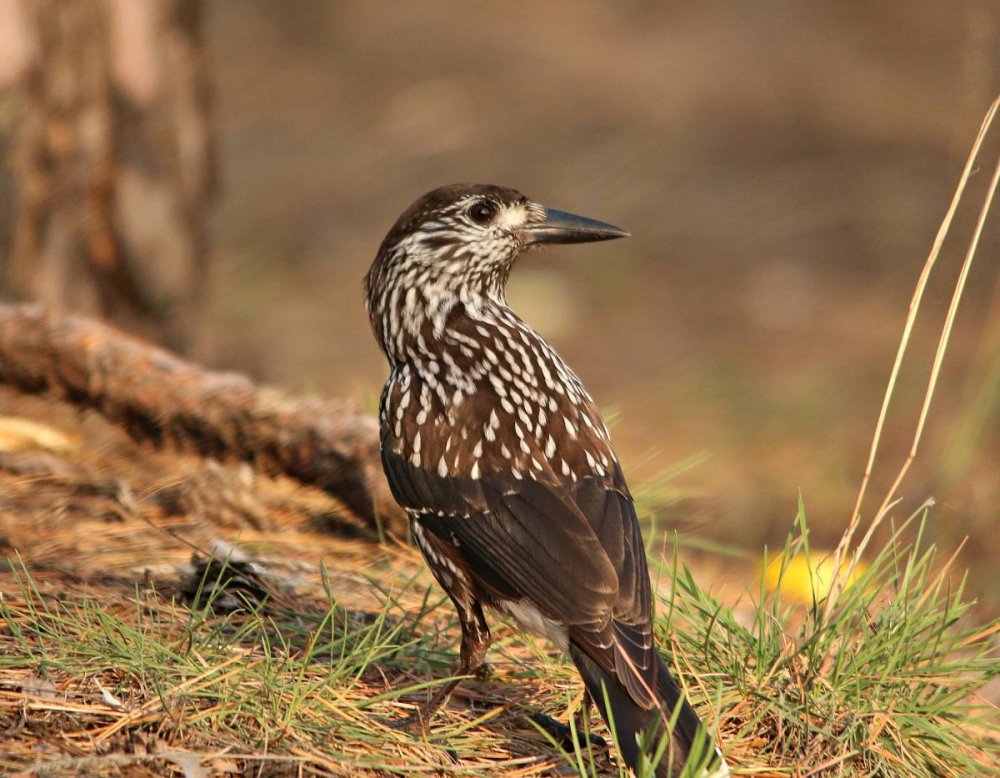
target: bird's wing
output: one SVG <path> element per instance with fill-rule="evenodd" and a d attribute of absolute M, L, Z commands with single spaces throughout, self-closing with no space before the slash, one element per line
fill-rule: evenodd
<path fill-rule="evenodd" d="M 569 485 L 490 472 L 476 479 L 440 475 L 414 465 L 391 450 L 383 449 L 383 464 L 391 487 L 401 506 L 420 516 L 421 526 L 458 548 L 476 581 L 499 600 L 528 601 L 545 617 L 568 628 L 568 639 L 607 671 L 616 673 L 637 703 L 649 708 L 656 702 L 656 667 L 650 619 L 650 585 L 639 528 L 631 498 L 622 490 L 612 486 L 611 477 L 588 477 Z"/>

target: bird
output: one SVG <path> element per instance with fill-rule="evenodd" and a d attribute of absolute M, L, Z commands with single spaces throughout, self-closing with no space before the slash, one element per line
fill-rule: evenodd
<path fill-rule="evenodd" d="M 435 693 L 421 714 L 430 717 L 464 677 L 483 673 L 492 635 L 484 612 L 494 611 L 513 620 L 521 630 L 549 639 L 576 665 L 588 697 L 617 736 L 620 755 L 632 770 L 650 769 L 659 778 L 684 775 L 719 778 L 730 775 L 725 759 L 659 655 L 653 633 L 651 584 L 634 503 L 602 417 L 578 377 L 543 338 L 514 312 L 506 300 L 506 283 L 519 256 L 540 246 L 624 239 L 630 233 L 609 224 L 546 207 L 515 190 L 497 185 L 457 184 L 436 188 L 415 201 L 388 231 L 365 278 L 366 305 L 374 335 L 390 366 L 379 407 L 381 460 L 392 494 L 408 516 L 411 533 L 434 577 L 455 605 L 462 633 L 457 677 Z"/>

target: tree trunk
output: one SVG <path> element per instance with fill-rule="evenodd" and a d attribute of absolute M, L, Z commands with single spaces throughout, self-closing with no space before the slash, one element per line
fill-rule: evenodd
<path fill-rule="evenodd" d="M 199 0 L 1 0 L 0 17 L 13 21 L 0 30 L 0 46 L 11 45 L 21 67 L 8 66 L 6 75 L 20 104 L 11 153 L 17 206 L 6 277 L 13 294 L 40 301 L 53 310 L 94 314 L 183 352 L 191 349 L 206 272 L 206 206 L 213 191 L 213 168 Z"/>

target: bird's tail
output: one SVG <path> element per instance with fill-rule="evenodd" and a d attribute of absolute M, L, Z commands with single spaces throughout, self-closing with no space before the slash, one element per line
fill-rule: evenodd
<path fill-rule="evenodd" d="M 605 670 L 571 643 L 570 654 L 602 716 L 616 736 L 621 755 L 638 776 L 643 774 L 640 764 L 646 764 L 655 778 L 726 778 L 729 774 L 728 767 L 694 710 L 683 697 L 678 686 L 657 654 L 655 660 L 658 664 L 656 690 L 661 702 L 661 707 L 645 708 L 636 703 L 614 673 Z M 662 743 L 669 727 L 669 742 Z"/>

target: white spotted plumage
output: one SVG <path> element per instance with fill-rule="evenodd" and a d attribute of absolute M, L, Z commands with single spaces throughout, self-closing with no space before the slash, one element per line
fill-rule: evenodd
<path fill-rule="evenodd" d="M 383 408 L 384 418 L 394 418 L 390 444 L 416 466 L 428 461 L 442 475 L 449 473 L 447 462 L 435 447 L 423 453 L 429 442 L 414 434 L 431 420 L 443 427 L 462 427 L 462 438 L 479 453 L 470 453 L 480 475 L 485 468 L 510 467 L 519 472 L 549 473 L 553 478 L 604 476 L 617 465 L 609 445 L 599 446 L 600 458 L 566 455 L 558 466 L 551 464 L 564 434 L 576 440 L 585 428 L 594 440 L 609 441 L 604 427 L 579 379 L 544 339 L 515 315 L 504 300 L 501 278 L 485 275 L 483 285 L 470 284 L 466 273 L 449 280 L 445 274 L 458 268 L 447 262 L 432 272 L 430 258 L 418 256 L 411 265 L 403 263 L 394 273 L 416 275 L 405 280 L 406 294 L 389 294 L 369 300 L 371 312 L 393 366 Z M 462 412 L 462 405 L 484 392 L 495 398 L 485 424 L 471 431 Z M 441 219 L 433 221 L 431 233 L 443 238 L 448 221 Z M 409 389 L 402 388 L 417 377 L 420 388 L 416 404 Z M 427 245 L 418 233 L 407 242 L 411 249 Z M 466 331 L 452 325 L 457 311 L 461 314 Z M 396 312 L 390 308 L 394 302 L 401 307 Z M 574 453 L 588 447 L 574 446 Z"/>

